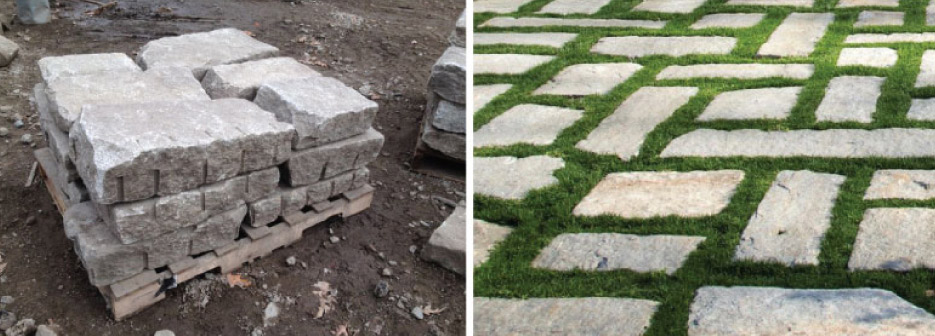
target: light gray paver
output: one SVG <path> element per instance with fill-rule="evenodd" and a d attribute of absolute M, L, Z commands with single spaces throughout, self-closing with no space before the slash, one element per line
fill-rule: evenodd
<path fill-rule="evenodd" d="M 804 336 L 849 335 L 884 336 L 888 335 L 915 336 L 929 335 L 935 327 L 935 318 L 923 309 L 915 306 L 890 291 L 866 288 L 850 289 L 790 289 L 770 287 L 700 287 L 690 308 L 688 327 L 688 336 L 800 335 Z"/>
<path fill-rule="evenodd" d="M 578 35 L 571 33 L 474 33 L 474 46 L 503 44 L 514 45 L 541 46 L 560 48 L 567 43 L 573 40 Z"/>
<path fill-rule="evenodd" d="M 812 7 L 815 0 L 728 0 L 726 4 L 729 5 L 740 5 L 763 6 L 781 6 L 804 7 Z"/>
<path fill-rule="evenodd" d="M 935 130 L 919 129 L 890 128 L 873 130 L 847 129 L 775 131 L 766 131 L 749 129 L 726 131 L 703 129 L 696 130 L 675 139 L 661 152 L 660 157 L 807 157 L 852 158 L 880 157 L 893 158 L 935 157 Z"/>
<path fill-rule="evenodd" d="M 478 0 L 474 2 L 474 13 L 480 13 L 489 12 L 502 14 L 515 12 L 522 6 L 534 0 Z"/>
<path fill-rule="evenodd" d="M 270 57 L 278 53 L 278 48 L 272 46 L 254 39 L 241 30 L 230 28 L 211 31 L 157 39 L 149 42 L 142 47 L 137 56 L 137 61 L 144 70 L 167 67 L 180 67 L 189 69 L 197 79 L 201 80 L 209 67 L 217 65 L 238 63 Z"/>
<path fill-rule="evenodd" d="M 493 84 L 491 85 L 475 85 L 474 88 L 474 100 L 473 98 L 474 108 L 473 113 L 475 113 L 484 107 L 498 96 L 508 91 L 512 86 L 512 84 Z"/>
<path fill-rule="evenodd" d="M 765 14 L 759 13 L 720 13 L 706 15 L 689 27 L 692 29 L 719 28 L 748 28 L 757 25 L 765 16 Z"/>
<path fill-rule="evenodd" d="M 520 18 L 506 17 L 495 17 L 482 24 L 481 27 L 534 27 L 557 26 L 596 27 L 616 27 L 621 28 L 630 27 L 634 27 L 650 29 L 662 29 L 668 21 L 646 20 L 599 19 L 575 19 L 553 18 L 525 17 Z"/>
<path fill-rule="evenodd" d="M 894 66 L 898 60 L 898 55 L 895 49 L 887 48 L 843 48 L 840 54 L 837 62 L 837 66 L 866 66 L 871 67 L 886 68 Z"/>
<path fill-rule="evenodd" d="M 44 132 L 48 145 L 55 162 L 64 180 L 60 183 L 55 184 L 67 194 L 69 194 L 68 190 L 72 191 L 71 195 L 84 194 L 82 195 L 87 196 L 86 190 L 78 193 L 73 193 L 81 189 L 85 189 L 82 182 L 80 188 L 74 188 L 71 183 L 80 179 L 74 163 L 69 156 L 70 144 L 68 133 L 57 127 L 51 113 L 44 83 L 38 83 L 34 86 L 33 95 L 39 117 L 40 126 Z M 47 166 L 43 165 L 44 169 L 49 169 Z M 66 187 L 65 181 L 69 182 Z"/>
<path fill-rule="evenodd" d="M 474 74 L 494 74 L 513 75 L 522 74 L 536 67 L 551 61 L 555 59 L 555 56 L 539 55 L 507 54 L 478 54 L 473 55 L 474 63 Z"/>
<path fill-rule="evenodd" d="M 616 109 L 612 115 L 604 119 L 599 126 L 590 133 L 587 138 L 577 143 L 576 148 L 600 154 L 615 154 L 623 160 L 627 161 L 637 156 L 646 137 L 656 126 L 666 120 L 679 108 L 687 103 L 689 99 L 698 93 L 698 89 L 693 87 L 642 87 L 629 97 Z"/>
<path fill-rule="evenodd" d="M 781 119 L 785 119 L 790 114 L 796 103 L 802 87 L 785 87 L 783 88 L 767 88 L 730 91 L 719 93 L 696 120 L 702 121 L 721 120 Z"/>
<path fill-rule="evenodd" d="M 474 193 L 500 198 L 518 200 L 526 197 L 529 191 L 546 187 L 559 183 L 558 179 L 552 175 L 555 171 L 564 167 L 564 160 L 540 155 L 523 158 L 507 157 L 475 157 L 474 162 Z"/>
<path fill-rule="evenodd" d="M 904 12 L 880 11 L 862 11 L 859 15 L 857 20 L 854 25 L 854 27 L 883 26 L 899 26 L 903 25 L 904 19 Z"/>
<path fill-rule="evenodd" d="M 437 61 L 433 66 L 431 75 L 429 79 L 429 89 L 446 100 L 463 105 L 466 103 L 466 95 L 467 59 L 464 48 L 454 47 L 449 47 Z"/>
<path fill-rule="evenodd" d="M 466 210 L 463 206 L 457 206 L 445 221 L 434 231 L 421 252 L 424 259 L 435 262 L 448 269 L 461 275 L 465 275 L 466 255 L 466 227 L 467 223 Z"/>
<path fill-rule="evenodd" d="M 623 298 L 590 298 L 535 298 L 523 300 L 488 298 L 474 298 L 474 332 L 478 335 L 501 336 L 530 335 L 558 335 L 579 336 L 596 335 L 641 336 L 649 326 L 650 321 L 659 304 L 648 300 Z"/>
<path fill-rule="evenodd" d="M 813 52 L 817 44 L 825 34 L 827 28 L 834 20 L 834 13 L 791 13 L 772 33 L 766 43 L 762 45 L 757 53 L 758 56 L 781 57 L 807 57 Z"/>
<path fill-rule="evenodd" d="M 85 54 L 45 57 L 37 61 L 42 79 L 46 84 L 60 77 L 84 75 L 107 71 L 130 72 L 141 72 L 140 67 L 129 57 L 125 54 L 121 53 L 108 53 L 104 54 Z"/>
<path fill-rule="evenodd" d="M 920 88 L 922 87 L 935 86 L 935 50 L 928 50 L 923 53 L 921 63 L 921 67 L 920 72 L 915 83 L 915 87 Z"/>
<path fill-rule="evenodd" d="M 659 80 L 670 79 L 715 78 L 758 79 L 764 78 L 779 77 L 794 79 L 807 79 L 814 73 L 814 65 L 810 64 L 699 64 L 683 66 L 677 65 L 672 65 L 665 68 L 655 77 Z"/>
<path fill-rule="evenodd" d="M 845 176 L 804 171 L 781 171 L 762 200 L 743 232 L 734 259 L 781 263 L 788 266 L 805 265 L 817 265 L 822 240 L 831 223 L 832 212 L 840 187 L 845 180 Z"/>
<path fill-rule="evenodd" d="M 865 200 L 884 199 L 903 199 L 922 200 L 935 199 L 935 189 L 930 188 L 935 184 L 935 171 L 931 170 L 878 170 L 874 174 L 864 197 Z"/>
<path fill-rule="evenodd" d="M 371 128 L 362 134 L 349 138 L 321 146 L 295 151 L 287 162 L 284 170 L 288 175 L 285 182 L 294 187 L 306 185 L 339 175 L 346 172 L 365 166 L 377 158 L 382 148 L 384 141 L 384 136 L 375 129 Z"/>
<path fill-rule="evenodd" d="M 887 78 L 881 77 L 859 76 L 844 76 L 833 78 L 830 82 L 823 98 L 815 113 L 818 121 L 843 122 L 850 121 L 854 122 L 869 123 L 873 121 L 873 114 L 876 110 L 877 101 L 882 92 L 882 86 Z"/>
<path fill-rule="evenodd" d="M 837 8 L 864 7 L 899 7 L 899 0 L 840 0 L 837 4 Z"/>
<path fill-rule="evenodd" d="M 583 115 L 583 111 L 558 107 L 528 104 L 524 104 L 513 107 L 492 120 L 474 133 L 474 147 L 499 146 L 507 146 L 516 144 L 545 145 L 551 144 L 564 129 L 570 126 Z"/>
<path fill-rule="evenodd" d="M 478 267 L 489 259 L 490 252 L 512 232 L 512 228 L 491 223 L 481 220 L 475 219 L 473 222 L 474 241 L 473 252 L 473 259 L 474 267 Z"/>
<path fill-rule="evenodd" d="M 705 238 L 690 236 L 658 235 L 645 236 L 610 233 L 577 233 L 575 234 L 562 234 L 553 239 L 549 245 L 536 257 L 532 264 L 533 268 L 542 268 L 561 271 L 581 270 L 590 271 L 605 271 L 625 269 L 641 273 L 663 271 L 670 275 L 680 268 L 687 258 Z"/>
<path fill-rule="evenodd" d="M 208 93 L 213 99 L 226 98 L 240 98 L 251 100 L 255 97 L 257 90 L 262 84 L 280 80 L 297 79 L 320 76 L 319 73 L 289 57 L 279 57 L 252 61 L 236 64 L 230 64 L 215 66 L 208 69 L 202 83 Z"/>
<path fill-rule="evenodd" d="M 633 8 L 633 11 L 642 11 L 666 13 L 679 13 L 684 14 L 693 12 L 697 8 L 704 4 L 705 0 L 643 0 L 642 2 Z"/>
<path fill-rule="evenodd" d="M 707 54 L 726 55 L 732 51 L 737 42 L 737 38 L 729 37 L 687 36 L 661 37 L 637 36 L 624 36 L 620 37 L 603 37 L 591 48 L 591 52 L 601 54 L 634 57 L 640 57 L 654 55 L 666 55 L 675 57 L 698 54 Z"/>
<path fill-rule="evenodd" d="M 935 99 L 912 99 L 910 108 L 907 114 L 907 119 L 911 120 L 930 121 L 935 120 Z"/>
<path fill-rule="evenodd" d="M 917 208 L 876 208 L 869 209 L 864 213 L 848 264 L 849 270 L 886 270 L 903 272 L 918 268 L 935 269 L 935 245 L 932 244 L 931 237 L 935 236 L 935 228 L 932 224 L 935 220 L 935 209 Z"/>
<path fill-rule="evenodd" d="M 624 82 L 643 67 L 634 63 L 606 63 L 602 64 L 579 64 L 570 66 L 564 69 L 545 84 L 537 89 L 532 93 L 539 95 L 543 94 L 558 95 L 581 96 L 609 93 L 616 86 Z"/>
<path fill-rule="evenodd" d="M 844 43 L 849 44 L 900 43 L 922 43 L 935 42 L 935 33 L 929 32 L 925 32 L 921 33 L 900 33 L 882 34 L 874 33 L 856 34 L 850 35 L 845 39 Z"/>
<path fill-rule="evenodd" d="M 614 215 L 626 218 L 647 218 L 667 216 L 692 217 L 714 216 L 727 206 L 737 186 L 744 179 L 744 172 L 739 170 L 721 170 L 715 171 L 670 172 L 637 172 L 609 174 L 575 207 L 573 213 L 578 216 Z"/>
<path fill-rule="evenodd" d="M 935 1 L 930 1 L 928 5 L 926 7 L 926 25 L 935 25 Z"/>
<path fill-rule="evenodd" d="M 595 14 L 603 7 L 608 4 L 611 0 L 553 0 L 544 6 L 538 13 L 553 14 L 559 14 L 563 15 L 570 14 Z"/>

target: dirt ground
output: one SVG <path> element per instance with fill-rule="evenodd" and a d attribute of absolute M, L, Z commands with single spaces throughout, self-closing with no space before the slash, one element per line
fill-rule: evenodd
<path fill-rule="evenodd" d="M 20 56 L 8 67 L 0 69 L 0 126 L 12 131 L 0 140 L 0 263 L 0 295 L 11 295 L 16 301 L 6 308 L 20 317 L 59 324 L 67 335 L 152 335 L 156 330 L 169 329 L 180 335 L 342 335 L 343 326 L 352 335 L 465 335 L 465 279 L 417 257 L 432 231 L 452 209 L 442 203 L 463 199 L 464 184 L 413 173 L 408 165 L 418 132 L 429 69 L 447 46 L 447 37 L 465 4 L 463 0 L 329 0 L 294 2 L 272 0 L 119 0 L 116 8 L 97 14 L 85 13 L 98 6 L 77 0 L 61 0 L 52 4 L 59 18 L 43 26 L 14 25 L 5 35 L 21 46 Z M 46 146 L 29 100 L 32 86 L 39 81 L 36 61 L 43 56 L 121 51 L 132 55 L 150 39 L 231 26 L 247 30 L 263 41 L 279 47 L 284 55 L 294 57 L 371 95 L 381 106 L 375 125 L 387 138 L 380 158 L 370 166 L 377 193 L 371 209 L 351 218 L 324 223 L 309 230 L 302 241 L 238 271 L 253 284 L 245 288 L 230 287 L 220 279 L 198 279 L 170 291 L 167 299 L 122 323 L 110 319 L 101 295 L 89 283 L 62 229 L 62 220 L 41 182 L 24 188 L 33 161 L 32 150 Z M 322 304 L 318 282 L 329 283 L 334 302 L 322 318 L 314 318 Z M 282 313 L 266 327 L 262 316 L 269 302 L 276 302 Z M 412 307 L 446 308 L 421 320 L 413 318 Z M 390 285 L 389 297 L 376 298 L 372 290 L 381 279 Z M 17 113 L 26 119 L 25 129 L 12 127 Z M 32 147 L 18 140 L 27 132 L 37 140 Z M 0 10 L 11 8 L 13 0 L 4 0 Z M 345 239 L 333 245 L 329 240 L 332 235 Z M 285 262 L 289 256 L 297 258 L 294 267 Z M 384 267 L 393 271 L 391 276 L 382 275 Z"/>

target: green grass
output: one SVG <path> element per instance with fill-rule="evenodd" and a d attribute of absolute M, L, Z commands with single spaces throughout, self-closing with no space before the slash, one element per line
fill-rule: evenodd
<path fill-rule="evenodd" d="M 555 172 L 560 184 L 532 192 L 523 201 L 507 201 L 475 194 L 475 218 L 515 227 L 515 231 L 491 253 L 490 260 L 475 270 L 475 296 L 519 298 L 538 297 L 620 297 L 649 299 L 662 303 L 646 335 L 685 335 L 690 305 L 696 289 L 702 286 L 774 286 L 792 288 L 846 288 L 871 287 L 889 290 L 927 311 L 935 313 L 935 298 L 925 297 L 925 290 L 935 288 L 935 272 L 920 269 L 908 273 L 847 271 L 847 263 L 862 215 L 868 207 L 935 207 L 935 201 L 865 201 L 861 199 L 875 169 L 935 169 L 935 159 L 915 159 L 719 158 L 661 158 L 657 156 L 672 139 L 699 128 L 775 130 L 849 128 L 872 129 L 894 127 L 935 128 L 935 123 L 905 120 L 911 98 L 935 97 L 935 88 L 914 89 L 923 51 L 935 48 L 935 43 L 884 45 L 898 50 L 899 60 L 893 68 L 835 67 L 845 37 L 854 33 L 919 32 L 935 30 L 924 25 L 926 0 L 903 0 L 898 10 L 906 12 L 904 27 L 852 28 L 861 9 L 833 9 L 837 0 L 817 0 L 814 8 L 726 6 L 723 0 L 711 0 L 691 14 L 682 15 L 630 12 L 639 0 L 615 0 L 591 18 L 644 19 L 669 20 L 664 29 L 547 27 L 541 28 L 475 28 L 475 32 L 574 32 L 580 35 L 562 48 L 510 46 L 476 46 L 475 53 L 512 53 L 556 55 L 557 59 L 520 76 L 475 75 L 475 85 L 509 83 L 515 86 L 474 115 L 475 130 L 513 106 L 526 103 L 568 107 L 585 111 L 583 118 L 562 132 L 551 146 L 516 145 L 507 147 L 475 149 L 475 156 L 516 156 L 547 155 L 564 159 L 566 167 Z M 848 176 L 833 210 L 833 220 L 822 246 L 819 266 L 791 268 L 774 264 L 730 261 L 742 231 L 779 170 L 807 170 Z M 727 208 L 718 215 L 701 218 L 666 217 L 632 221 L 614 216 L 574 217 L 571 210 L 607 173 L 629 171 L 681 171 L 739 169 L 747 173 Z M 625 270 L 605 272 L 557 272 L 530 268 L 531 261 L 557 234 L 576 232 L 602 232 L 691 235 L 708 237 L 674 275 L 637 273 Z M 701 92 L 648 135 L 638 157 L 624 163 L 618 157 L 585 152 L 574 147 L 634 91 L 645 86 L 694 86 Z M 729 90 L 804 85 L 798 102 L 789 119 L 778 121 L 732 121 L 698 122 L 694 120 L 717 94 Z M 635 59 L 593 54 L 588 51 L 601 37 L 630 35 L 653 36 L 733 36 L 739 40 L 732 54 L 719 56 L 649 57 Z M 814 114 L 830 79 L 845 75 L 870 75 L 887 77 L 872 123 L 816 123 Z M 635 61 L 645 67 L 608 94 L 578 98 L 530 95 L 533 91 L 570 64 Z M 791 12 L 835 12 L 836 18 L 810 58 L 757 59 L 754 54 L 775 28 Z M 656 81 L 654 76 L 666 66 L 709 63 L 814 63 L 816 73 L 808 80 L 773 79 L 751 80 L 700 79 Z M 707 13 L 756 12 L 768 14 L 760 24 L 752 28 L 691 30 L 687 27 Z M 550 0 L 536 0 L 522 7 L 514 16 L 549 16 L 534 13 Z M 475 15 L 475 22 L 478 26 L 495 15 Z"/>

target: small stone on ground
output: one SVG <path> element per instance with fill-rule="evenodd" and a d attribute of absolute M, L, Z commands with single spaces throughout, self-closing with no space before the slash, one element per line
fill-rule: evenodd
<path fill-rule="evenodd" d="M 720 13 L 706 15 L 689 27 L 692 29 L 720 28 L 748 28 L 757 25 L 765 16 L 765 14 L 759 13 Z"/>

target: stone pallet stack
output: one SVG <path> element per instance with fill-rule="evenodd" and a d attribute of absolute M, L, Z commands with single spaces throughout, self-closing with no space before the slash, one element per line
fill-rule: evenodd
<path fill-rule="evenodd" d="M 456 23 L 456 28 L 449 37 L 450 46 L 433 66 L 429 82 L 429 91 L 427 95 L 426 113 L 423 119 L 423 128 L 416 151 L 461 162 L 465 161 L 466 145 L 465 137 L 466 121 L 465 106 L 466 84 L 465 17 L 463 13 Z"/>
<path fill-rule="evenodd" d="M 86 269 L 93 285 L 103 288 L 142 274 L 155 274 L 176 263 L 234 244 L 239 237 L 283 222 L 283 218 L 325 207 L 342 194 L 370 190 L 368 164 L 379 155 L 384 137 L 371 127 L 378 105 L 335 79 L 324 77 L 289 57 L 272 58 L 279 50 L 232 28 L 214 31 L 159 39 L 144 45 L 135 62 L 124 54 L 97 54 L 48 57 L 38 61 L 43 81 L 35 87 L 35 100 L 50 147 L 35 152 L 48 180 L 62 197 L 67 234 Z"/>

